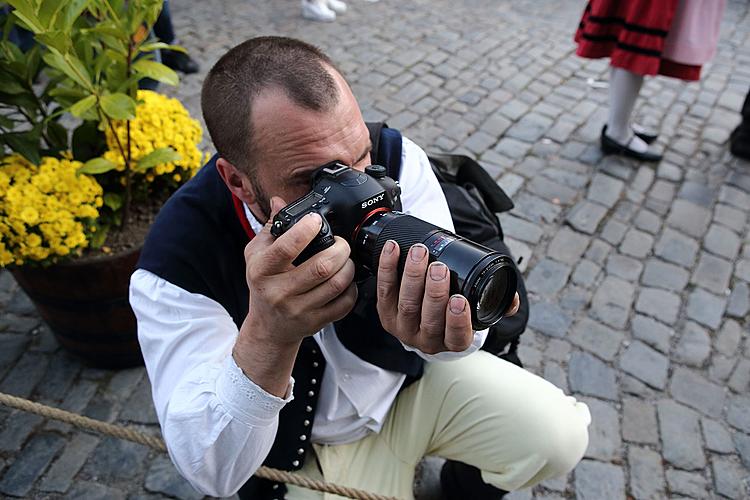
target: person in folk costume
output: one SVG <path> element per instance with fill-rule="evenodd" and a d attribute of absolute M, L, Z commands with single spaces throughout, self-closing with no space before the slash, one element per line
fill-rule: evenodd
<path fill-rule="evenodd" d="M 649 145 L 657 138 L 631 122 L 633 108 L 646 75 L 663 75 L 689 81 L 699 80 L 702 66 L 712 58 L 717 46 L 720 23 L 726 0 L 589 0 L 575 35 L 578 56 L 589 58 L 609 57 L 611 66 L 609 89 L 609 114 L 607 124 L 602 128 L 601 145 L 604 152 L 624 155 L 646 161 L 660 161 L 661 155 L 649 151 Z"/>

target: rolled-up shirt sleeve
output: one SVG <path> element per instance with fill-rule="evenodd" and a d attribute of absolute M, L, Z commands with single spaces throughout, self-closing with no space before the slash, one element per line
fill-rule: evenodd
<path fill-rule="evenodd" d="M 180 473 L 198 490 L 207 495 L 223 497 L 233 495 L 260 466 L 270 450 L 277 431 L 279 410 L 292 399 L 293 385 L 292 378 L 284 400 L 269 394 L 250 380 L 235 363 L 231 353 L 238 334 L 237 327 L 225 309 L 216 302 L 202 295 L 190 293 L 145 270 L 138 269 L 130 279 L 130 301 L 138 322 L 138 336 L 152 388 L 155 407 L 171 459 Z"/>

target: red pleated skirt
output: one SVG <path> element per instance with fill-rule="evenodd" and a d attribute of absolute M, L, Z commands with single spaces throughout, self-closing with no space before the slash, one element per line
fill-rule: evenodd
<path fill-rule="evenodd" d="M 701 66 L 684 64 L 663 57 L 664 45 L 671 26 L 679 0 L 589 0 L 575 35 L 575 40 L 578 45 L 576 53 L 581 57 L 592 58 L 609 57 L 612 65 L 640 75 L 663 75 L 691 81 L 700 79 Z"/>

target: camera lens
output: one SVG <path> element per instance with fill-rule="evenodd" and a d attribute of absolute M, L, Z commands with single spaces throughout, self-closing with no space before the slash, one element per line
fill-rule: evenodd
<path fill-rule="evenodd" d="M 499 272 L 491 275 L 487 283 L 482 287 L 479 295 L 480 297 L 477 306 L 477 315 L 480 321 L 485 322 L 491 322 L 496 311 L 497 304 L 501 302 L 506 294 L 508 283 L 508 276 L 503 273 Z"/>
<path fill-rule="evenodd" d="M 472 314 L 472 325 L 475 330 L 482 330 L 498 322 L 512 303 L 517 283 L 517 275 L 511 259 L 507 256 L 483 246 L 415 217 L 397 212 L 381 212 L 372 215 L 362 223 L 353 239 L 354 262 L 376 275 L 381 251 L 387 240 L 395 240 L 400 245 L 399 277 L 403 271 L 409 248 L 416 243 L 422 243 L 427 247 L 431 261 L 442 261 L 450 270 L 450 294 L 462 294 L 469 302 Z"/>

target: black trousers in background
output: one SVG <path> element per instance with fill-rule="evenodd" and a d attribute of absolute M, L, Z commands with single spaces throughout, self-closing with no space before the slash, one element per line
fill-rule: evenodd
<path fill-rule="evenodd" d="M 153 32 L 158 39 L 163 42 L 171 45 L 175 39 L 175 34 L 171 18 L 169 7 L 169 0 L 164 0 L 162 10 L 153 27 Z"/>

